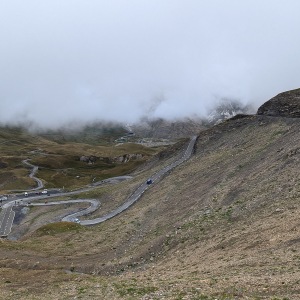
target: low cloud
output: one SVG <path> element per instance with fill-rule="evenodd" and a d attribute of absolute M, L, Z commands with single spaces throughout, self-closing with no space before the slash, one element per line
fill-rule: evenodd
<path fill-rule="evenodd" d="M 204 116 L 221 98 L 238 99 L 245 104 L 250 103 L 256 107 L 281 91 L 299 87 L 300 69 L 300 41 L 297 37 L 297 31 L 300 26 L 298 14 L 300 7 L 299 1 L 259 1 L 216 0 L 208 1 L 186 0 L 131 0 L 91 1 L 75 0 L 26 0 L 0 2 L 0 124 L 31 123 L 43 128 L 56 128 L 69 124 L 82 124 L 101 121 L 135 122 L 145 116 L 152 118 L 161 117 L 169 119 L 193 116 Z"/>

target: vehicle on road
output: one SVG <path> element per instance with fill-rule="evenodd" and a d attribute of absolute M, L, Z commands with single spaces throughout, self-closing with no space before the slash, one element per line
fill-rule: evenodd
<path fill-rule="evenodd" d="M 27 197 L 28 197 L 28 192 L 24 192 L 24 196 Z"/>
<path fill-rule="evenodd" d="M 45 195 L 46 194 L 48 194 L 48 190 L 46 189 L 44 189 L 41 193 Z"/>
<path fill-rule="evenodd" d="M 153 183 L 152 179 L 149 179 L 145 182 L 149 185 Z"/>

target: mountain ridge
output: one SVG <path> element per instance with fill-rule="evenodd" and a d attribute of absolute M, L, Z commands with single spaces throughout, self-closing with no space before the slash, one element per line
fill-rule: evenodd
<path fill-rule="evenodd" d="M 190 160 L 171 171 L 158 185 L 154 184 L 133 207 L 117 217 L 97 226 L 83 229 L 76 229 L 65 232 L 43 233 L 38 232 L 28 235 L 18 242 L 2 241 L 0 251 L 0 275 L 22 289 L 23 300 L 38 297 L 45 299 L 66 299 L 74 297 L 112 299 L 285 299 L 300 299 L 299 278 L 299 241 L 300 185 L 299 181 L 300 145 L 300 119 L 295 117 L 291 106 L 290 113 L 284 116 L 277 114 L 238 115 L 199 133 L 194 155 Z M 140 166 L 135 178 L 131 181 L 121 184 L 118 188 L 110 187 L 109 194 L 99 194 L 102 205 L 99 214 L 109 207 L 119 205 L 130 192 L 156 170 L 168 164 L 172 157 L 158 154 L 147 169 Z M 9 284 L 0 282 L 4 295 L 17 294 Z M 173 154 L 178 156 L 182 148 L 174 149 Z M 23 284 L 26 274 L 27 286 Z"/>
<path fill-rule="evenodd" d="M 259 108 L 257 112 L 258 115 L 274 116 L 291 117 L 295 117 L 299 118 L 300 116 L 300 89 L 295 89 L 293 90 L 287 91 L 279 94 L 272 98 L 266 102 L 261 106 Z"/>

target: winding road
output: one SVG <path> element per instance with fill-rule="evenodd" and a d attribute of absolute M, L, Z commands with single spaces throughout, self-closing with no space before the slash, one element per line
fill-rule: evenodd
<path fill-rule="evenodd" d="M 74 222 L 74 219 L 75 221 L 77 217 L 84 215 L 86 215 L 95 211 L 99 208 L 100 204 L 100 202 L 98 200 L 94 199 L 77 199 L 79 200 L 74 200 L 58 201 L 43 203 L 33 203 L 29 205 L 32 206 L 49 206 L 65 204 L 76 203 L 90 203 L 91 205 L 87 208 L 78 212 L 70 214 L 62 218 L 62 221 L 70 222 Z"/>
<path fill-rule="evenodd" d="M 73 195 L 88 191 L 93 189 L 100 185 L 109 183 L 113 184 L 125 180 L 132 178 L 131 176 L 118 176 L 94 183 L 85 188 L 75 191 L 47 196 L 42 196 L 28 197 L 5 203 L 2 207 L 2 210 L 0 214 L 0 236 L 2 237 L 7 236 L 10 232 L 14 217 L 14 213 L 12 207 L 19 204 L 24 205 L 38 206 L 53 205 L 87 202 L 91 204 L 89 207 L 78 212 L 70 214 L 62 218 L 62 221 L 69 221 L 74 222 L 79 217 L 93 212 L 99 208 L 100 202 L 95 199 L 84 199 L 60 201 L 41 203 L 31 203 L 33 201 L 61 196 Z M 152 184 L 159 182 L 163 176 L 171 170 L 190 158 L 192 155 L 197 136 L 193 136 L 190 141 L 185 151 L 181 157 L 157 172 L 150 177 L 152 182 L 151 184 L 147 184 L 147 182 L 142 183 L 127 200 L 127 201 L 117 208 L 101 217 L 93 219 L 83 220 L 79 223 L 86 226 L 98 224 L 114 217 L 127 209 L 140 199 L 146 190 L 150 188 Z M 26 161 L 22 161 L 33 169 L 29 176 L 37 182 L 38 187 L 32 190 L 37 190 L 43 187 L 42 181 L 34 176 L 39 168 L 31 164 Z"/>
<path fill-rule="evenodd" d="M 136 202 L 151 185 L 147 184 L 147 181 L 141 184 L 127 200 L 126 202 L 114 210 L 101 217 L 93 219 L 81 221 L 81 225 L 93 225 L 101 223 L 119 214 L 128 208 Z M 175 161 L 169 165 L 160 170 L 156 173 L 151 176 L 152 184 L 159 181 L 161 177 L 167 173 L 172 169 L 176 167 L 188 159 L 189 159 L 193 152 L 194 147 L 197 137 L 198 136 L 193 136 L 190 141 L 186 150 L 181 158 Z"/>
<path fill-rule="evenodd" d="M 43 182 L 39 178 L 35 177 L 35 175 L 38 170 L 38 166 L 33 165 L 28 162 L 28 159 L 21 161 L 28 166 L 32 168 L 31 173 L 30 172 L 29 177 L 33 179 L 33 180 L 37 182 L 37 187 L 30 190 L 32 191 L 42 189 L 44 186 Z"/>

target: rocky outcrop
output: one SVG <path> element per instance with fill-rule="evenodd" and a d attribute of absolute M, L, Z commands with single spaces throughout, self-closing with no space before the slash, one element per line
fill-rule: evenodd
<path fill-rule="evenodd" d="M 132 125 L 132 130 L 136 136 L 144 138 L 163 139 L 174 139 L 183 138 L 197 134 L 207 128 L 203 125 L 203 121 L 200 119 L 192 119 L 188 118 L 180 120 L 169 121 L 161 118 L 152 120 L 145 118 L 139 123 Z"/>
<path fill-rule="evenodd" d="M 2 161 L 0 161 L 0 168 L 7 168 L 8 166 L 8 164 Z"/>
<path fill-rule="evenodd" d="M 94 164 L 97 160 L 102 161 L 106 163 L 126 163 L 133 160 L 141 160 L 145 157 L 144 156 L 143 154 L 125 154 L 123 155 L 111 158 L 109 157 L 104 157 L 88 156 L 84 155 L 79 158 L 79 161 L 84 162 L 90 164 Z"/>
<path fill-rule="evenodd" d="M 85 162 L 91 164 L 95 163 L 96 162 L 98 158 L 95 156 L 81 156 L 79 160 L 83 162 Z"/>
<path fill-rule="evenodd" d="M 210 111 L 206 121 L 207 122 L 209 126 L 214 125 L 216 125 L 222 122 L 227 119 L 234 117 L 237 115 L 246 114 L 253 114 L 254 110 L 251 105 L 246 105 L 237 100 L 227 99 L 221 99 L 211 111 Z"/>
<path fill-rule="evenodd" d="M 281 93 L 267 101 L 261 106 L 259 108 L 257 112 L 258 115 L 274 116 L 283 117 L 288 117 L 299 118 L 300 116 L 300 89 L 297 89 L 293 90 Z"/>
<path fill-rule="evenodd" d="M 119 163 L 126 163 L 132 160 L 139 160 L 143 159 L 143 155 L 141 154 L 124 154 L 124 155 L 113 158 L 113 161 Z"/>

